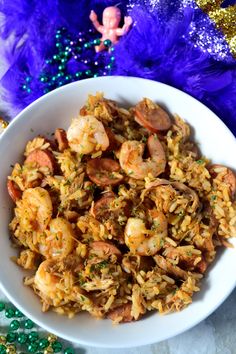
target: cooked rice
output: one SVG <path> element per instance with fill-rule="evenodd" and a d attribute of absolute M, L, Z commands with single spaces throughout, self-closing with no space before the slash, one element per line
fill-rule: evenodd
<path fill-rule="evenodd" d="M 21 268 L 35 270 L 35 275 L 24 280 L 25 285 L 30 286 L 41 299 L 43 311 L 53 310 L 59 314 L 67 314 L 70 318 L 81 311 L 86 311 L 98 318 L 110 317 L 116 323 L 133 319 L 137 320 L 148 311 L 154 310 L 163 313 L 181 310 L 192 302 L 193 296 L 200 288 L 200 281 L 210 263 L 214 261 L 215 255 L 219 246 L 231 247 L 229 238 L 236 235 L 236 204 L 231 184 L 227 180 L 228 168 L 216 165 L 212 174 L 212 166 L 207 158 L 200 156 L 195 143 L 190 140 L 190 126 L 179 117 L 175 116 L 172 125 L 165 134 L 157 134 L 165 150 L 167 161 L 167 169 L 155 179 L 150 173 L 145 179 L 136 179 L 122 171 L 123 179 L 118 186 L 99 187 L 90 180 L 86 172 L 87 156 L 82 156 L 68 148 L 60 152 L 46 139 L 40 136 L 27 143 L 24 153 L 26 157 L 36 149 L 50 151 L 57 161 L 56 173 L 52 174 L 49 168 L 27 163 L 16 163 L 9 178 L 23 193 L 31 188 L 47 191 L 52 203 L 51 219 L 45 222 L 45 228 L 39 225 L 38 215 L 41 210 L 35 209 L 22 198 L 16 202 L 15 215 L 9 226 L 13 243 L 19 248 L 19 255 L 16 262 Z M 149 132 L 134 121 L 134 109 L 119 108 L 115 102 L 106 99 L 100 94 L 90 97 L 80 113 L 84 115 L 92 115 L 112 130 L 118 145 L 128 140 L 146 141 Z M 168 223 L 168 233 L 165 238 L 159 238 L 160 248 L 155 254 L 148 256 L 132 253 L 125 243 L 124 232 L 129 217 L 138 218 L 146 223 L 146 238 L 155 236 L 160 225 L 156 225 L 149 213 L 152 209 L 163 213 Z M 68 234 L 60 242 L 50 227 L 52 218 L 62 218 Z M 90 158 L 107 157 L 119 162 L 119 147 L 112 151 L 102 151 L 97 144 L 96 150 Z M 113 190 L 114 200 L 100 211 L 102 216 L 96 216 L 96 201 Z M 119 178 L 121 173 L 113 173 L 111 178 Z M 104 249 L 104 242 L 115 249 Z M 62 236 L 64 230 L 58 230 L 58 238 Z M 32 213 L 36 217 L 32 221 Z"/>

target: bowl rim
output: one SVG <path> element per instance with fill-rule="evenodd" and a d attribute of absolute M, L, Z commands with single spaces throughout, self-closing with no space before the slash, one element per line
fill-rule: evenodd
<path fill-rule="evenodd" d="M 109 76 L 93 78 L 90 78 L 69 83 L 50 92 L 38 98 L 16 115 L 16 116 L 10 123 L 0 136 L 0 148 L 1 146 L 1 142 L 8 134 L 10 130 L 14 129 L 15 124 L 20 120 L 24 118 L 25 113 L 30 111 L 34 106 L 44 101 L 44 99 L 63 91 L 69 86 L 75 86 L 83 84 L 86 81 L 97 81 L 121 78 L 125 80 L 133 80 L 157 83 L 164 86 L 181 93 L 183 95 L 187 95 L 199 105 L 209 112 L 228 133 L 235 139 L 234 135 L 222 120 L 212 111 L 206 106 L 195 98 L 188 94 L 176 88 L 158 81 L 138 77 L 128 76 Z M 17 296 L 11 294 L 2 284 L 0 275 L 0 288 L 1 290 L 13 304 L 29 318 L 33 320 L 36 324 L 49 332 L 54 332 L 57 336 L 74 343 L 87 346 L 101 348 L 131 348 L 137 345 L 134 343 L 125 344 L 121 343 L 119 345 L 103 344 L 95 341 L 91 342 L 87 340 L 76 338 L 67 334 L 64 334 L 58 330 L 56 330 L 40 320 L 29 312 L 27 308 L 23 308 L 17 301 Z M 176 330 L 174 335 L 165 336 L 163 339 L 150 341 L 143 340 L 138 346 L 148 345 L 172 338 L 192 328 L 208 317 L 210 315 L 222 304 L 235 288 L 236 284 L 236 276 L 235 278 L 235 282 L 227 291 L 217 304 L 204 313 L 189 325 L 189 324 L 181 326 L 181 328 Z"/>

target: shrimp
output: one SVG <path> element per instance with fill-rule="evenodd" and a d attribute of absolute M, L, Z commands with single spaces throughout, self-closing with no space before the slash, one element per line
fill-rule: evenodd
<path fill-rule="evenodd" d="M 56 294 L 61 291 L 57 288 L 57 286 L 60 282 L 60 277 L 56 275 L 51 272 L 49 272 L 49 269 L 55 265 L 55 262 L 51 260 L 44 260 L 40 265 L 35 275 L 34 279 L 34 283 L 37 289 L 41 292 L 42 296 L 51 299 L 51 300 L 57 297 Z"/>
<path fill-rule="evenodd" d="M 156 254 L 162 247 L 163 241 L 167 235 L 167 222 L 166 218 L 162 212 L 156 211 L 153 220 L 153 228 L 150 230 L 147 229 L 143 220 L 139 218 L 132 217 L 128 219 L 125 229 L 125 242 L 128 247 L 133 254 L 144 256 L 152 256 Z"/>
<path fill-rule="evenodd" d="M 39 245 L 39 249 L 40 253 L 46 257 L 46 258 L 61 259 L 65 258 L 73 250 L 75 241 L 74 240 L 75 236 L 71 224 L 63 218 L 59 217 L 52 220 L 49 225 L 49 230 L 48 235 L 45 239 L 43 243 Z"/>
<path fill-rule="evenodd" d="M 67 137 L 70 148 L 74 151 L 80 154 L 89 154 L 99 150 L 105 151 L 109 145 L 109 140 L 103 124 L 98 120 L 95 117 L 87 115 L 88 116 L 79 116 L 79 118 L 74 119 L 67 132 Z"/>
<path fill-rule="evenodd" d="M 125 172 L 133 178 L 138 179 L 143 179 L 148 176 L 149 173 L 156 177 L 163 172 L 164 172 L 166 164 L 166 158 L 164 150 L 160 142 L 156 136 L 152 135 L 148 137 L 147 145 L 150 157 L 144 161 L 142 157 L 144 152 L 144 144 L 138 141 L 127 141 L 122 144 L 119 156 L 120 165 Z"/>
<path fill-rule="evenodd" d="M 47 190 L 40 187 L 34 188 L 29 188 L 23 192 L 22 199 L 17 202 L 16 214 L 19 218 L 20 226 L 23 231 L 44 231 L 48 225 L 51 219 L 53 210 L 52 203 L 50 196 Z"/>

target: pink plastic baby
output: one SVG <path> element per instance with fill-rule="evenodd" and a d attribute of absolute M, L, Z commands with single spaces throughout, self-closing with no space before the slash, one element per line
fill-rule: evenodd
<path fill-rule="evenodd" d="M 120 9 L 114 6 L 104 8 L 102 21 L 103 25 L 101 25 L 97 19 L 97 17 L 96 13 L 92 10 L 90 14 L 90 19 L 92 22 L 97 31 L 101 33 L 102 37 L 100 38 L 101 42 L 101 44 L 95 47 L 96 52 L 102 51 L 106 48 L 103 42 L 104 40 L 108 39 L 114 44 L 118 42 L 118 37 L 123 36 L 129 29 L 132 23 L 132 19 L 130 16 L 126 17 L 124 17 L 124 24 L 122 28 L 118 28 L 121 18 L 121 14 Z"/>

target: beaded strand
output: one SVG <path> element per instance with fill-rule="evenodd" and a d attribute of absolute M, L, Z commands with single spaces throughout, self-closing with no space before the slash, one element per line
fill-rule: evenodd
<path fill-rule="evenodd" d="M 42 336 L 35 330 L 31 330 L 36 326 L 31 320 L 26 318 L 19 310 L 12 307 L 6 306 L 5 302 L 0 302 L 0 312 L 4 312 L 5 318 L 11 320 L 9 325 L 8 332 L 4 335 L 0 335 L 0 354 L 14 354 L 18 353 L 23 354 L 29 353 L 44 354 L 60 353 L 67 354 L 75 354 L 73 347 L 68 347 L 64 349 L 62 343 L 58 340 L 56 336 L 52 334 L 48 334 L 47 337 Z"/>

